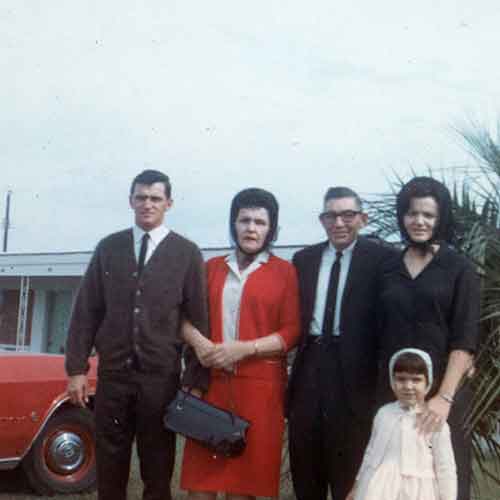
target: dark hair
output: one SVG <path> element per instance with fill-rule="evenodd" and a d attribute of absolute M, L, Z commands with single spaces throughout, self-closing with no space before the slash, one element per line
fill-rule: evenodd
<path fill-rule="evenodd" d="M 450 193 L 446 186 L 442 183 L 430 177 L 415 177 L 403 186 L 397 196 L 396 204 L 397 218 L 400 232 L 403 239 L 410 243 L 412 243 L 410 238 L 404 226 L 404 217 L 407 213 L 410 207 L 411 200 L 414 198 L 432 197 L 436 202 L 439 210 L 437 223 L 430 242 L 425 243 L 428 245 L 433 242 L 445 242 L 452 244 L 455 239 L 455 225 L 452 207 L 452 201 Z"/>
<path fill-rule="evenodd" d="M 412 374 L 423 374 L 426 378 L 428 384 L 429 382 L 429 377 L 428 368 L 423 358 L 415 353 L 411 352 L 406 352 L 398 356 L 393 366 L 393 371 L 392 375 L 399 372 L 406 372 Z"/>
<path fill-rule="evenodd" d="M 165 174 L 161 172 L 156 170 L 149 169 L 143 171 L 134 178 L 131 185 L 130 191 L 130 195 L 132 195 L 134 191 L 136 184 L 142 184 L 150 186 L 155 183 L 163 183 L 164 187 L 165 194 L 167 198 L 171 198 L 171 186 L 169 177 Z"/>
<path fill-rule="evenodd" d="M 240 210 L 244 208 L 265 208 L 268 213 L 270 221 L 270 229 L 263 246 L 259 251 L 267 249 L 271 243 L 275 241 L 277 237 L 279 208 L 279 204 L 273 194 L 268 191 L 258 188 L 248 188 L 241 191 L 234 196 L 231 204 L 229 226 L 230 224 L 230 235 L 236 245 L 238 245 L 235 222 Z"/>
<path fill-rule="evenodd" d="M 359 210 L 362 210 L 362 201 L 358 194 L 352 189 L 347 187 L 338 186 L 336 187 L 330 187 L 327 191 L 324 196 L 324 204 L 331 199 L 348 198 L 354 198 L 358 206 Z"/>

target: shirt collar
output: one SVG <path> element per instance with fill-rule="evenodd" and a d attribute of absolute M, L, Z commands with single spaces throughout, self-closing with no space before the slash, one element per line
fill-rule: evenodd
<path fill-rule="evenodd" d="M 417 405 L 410 407 L 403 406 L 399 401 L 396 401 L 397 408 L 400 413 L 403 414 L 419 414 L 423 413 L 424 409 L 421 405 Z"/>
<path fill-rule="evenodd" d="M 268 261 L 270 256 L 270 253 L 266 250 L 265 250 L 258 253 L 253 262 L 260 264 L 269 262 Z M 225 257 L 226 264 L 227 263 L 237 264 L 237 255 L 236 250 L 234 250 L 229 254 Z"/>
<path fill-rule="evenodd" d="M 165 225 L 161 225 L 148 232 L 149 235 L 154 245 L 155 246 L 165 238 L 169 234 L 169 230 Z M 147 232 L 143 230 L 143 229 L 136 225 L 133 225 L 133 232 L 134 242 L 136 245 L 141 243 L 143 235 Z"/>
<path fill-rule="evenodd" d="M 444 269 L 446 269 L 453 264 L 450 263 L 452 262 L 449 258 L 450 253 L 454 252 L 458 254 L 457 250 L 456 250 L 451 247 L 446 242 L 440 243 L 440 245 L 436 253 L 430 261 L 425 267 L 422 271 L 423 272 L 430 268 L 434 266 L 438 266 Z M 408 246 L 403 249 L 403 250 L 396 262 L 400 273 L 404 274 L 405 276 L 409 276 L 409 274 L 406 266 L 404 263 L 404 255 L 408 250 Z"/>
<path fill-rule="evenodd" d="M 341 251 L 343 256 L 351 255 L 357 242 L 356 238 L 350 245 Z M 328 241 L 327 251 L 335 254 L 338 250 L 332 245 L 331 241 Z"/>

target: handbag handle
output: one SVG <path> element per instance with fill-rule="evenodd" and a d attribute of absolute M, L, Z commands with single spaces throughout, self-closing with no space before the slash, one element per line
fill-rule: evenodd
<path fill-rule="evenodd" d="M 236 407 L 233 389 L 231 381 L 231 376 L 232 374 L 224 370 L 224 375 L 227 381 L 229 394 L 229 401 L 230 411 L 229 411 L 231 418 L 233 426 L 234 424 L 234 417 L 236 413 Z M 196 385 L 200 378 L 199 374 L 192 383 L 194 384 L 186 386 L 186 390 L 183 396 L 183 403 L 187 396 Z"/>
<path fill-rule="evenodd" d="M 230 412 L 233 425 L 234 425 L 234 416 L 237 412 L 236 413 L 236 408 L 233 389 L 231 381 L 231 374 L 227 372 L 225 374 L 227 382 L 229 389 L 229 403 L 231 411 Z"/>

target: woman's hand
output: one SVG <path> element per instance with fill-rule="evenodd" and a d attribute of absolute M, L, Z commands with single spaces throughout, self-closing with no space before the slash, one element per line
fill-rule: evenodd
<path fill-rule="evenodd" d="M 215 348 L 215 344 L 210 340 L 200 334 L 200 335 L 193 344 L 193 348 L 199 361 L 202 366 L 206 367 L 210 367 L 211 365 L 209 361 L 209 357 Z"/>
<path fill-rule="evenodd" d="M 473 367 L 473 356 L 469 351 L 456 350 L 452 350 L 449 355 L 446 370 L 438 392 L 436 395 L 429 400 L 423 413 L 417 422 L 417 428 L 421 433 L 428 434 L 440 430 L 443 424 L 448 418 L 453 400 L 455 394 L 462 378 L 468 374 Z"/>
<path fill-rule="evenodd" d="M 417 420 L 417 429 L 420 433 L 429 434 L 440 430 L 445 422 L 447 421 L 451 407 L 451 404 L 440 396 L 436 395 L 428 401 L 426 406 L 424 407 L 424 411 L 419 416 Z"/>
<path fill-rule="evenodd" d="M 209 366 L 230 371 L 232 371 L 235 363 L 245 358 L 254 354 L 254 348 L 252 342 L 238 341 L 227 341 L 220 344 L 215 344 L 213 349 L 204 358 L 208 365 Z"/>
<path fill-rule="evenodd" d="M 347 495 L 345 499 L 346 500 L 354 500 L 354 496 L 355 490 L 353 487 L 350 492 Z"/>

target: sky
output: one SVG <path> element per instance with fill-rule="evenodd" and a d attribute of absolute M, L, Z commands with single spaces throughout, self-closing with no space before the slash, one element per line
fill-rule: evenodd
<path fill-rule="evenodd" d="M 174 205 L 167 217 L 167 225 L 205 247 L 228 245 L 228 212 L 232 196 L 245 187 L 258 186 L 272 191 L 280 202 L 280 244 L 308 244 L 324 237 L 317 218 L 325 190 L 332 185 L 348 185 L 364 195 L 388 191 L 391 175 L 459 167 L 471 162 L 455 131 L 473 121 L 495 125 L 500 111 L 500 66 L 497 62 L 500 43 L 500 4 L 498 0 L 344 1 L 217 0 L 80 1 L 2 0 L 0 7 L 0 214 L 4 215 L 6 192 L 12 190 L 9 252 L 90 251 L 104 235 L 130 226 L 134 219 L 127 200 L 132 177 L 147 167 L 165 171 L 172 180 Z"/>

